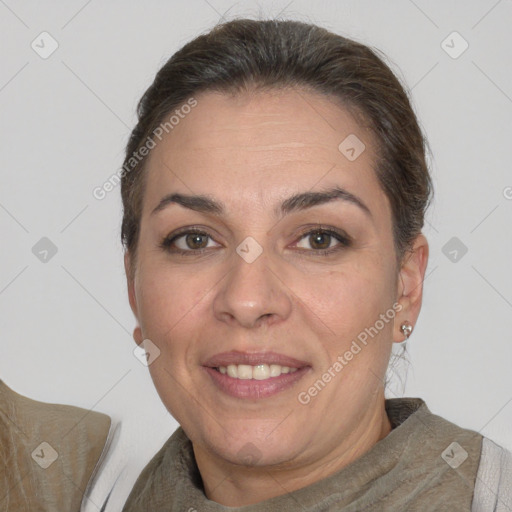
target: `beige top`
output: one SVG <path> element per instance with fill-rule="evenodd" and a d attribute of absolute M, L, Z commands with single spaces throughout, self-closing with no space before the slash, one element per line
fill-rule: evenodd
<path fill-rule="evenodd" d="M 245 512 L 311 512 L 338 511 L 342 512 L 377 511 L 410 512 L 471 511 L 475 481 L 479 465 L 483 438 L 481 434 L 458 426 L 430 412 L 423 400 L 419 398 L 386 399 L 386 411 L 394 429 L 362 456 L 336 473 L 304 488 L 252 505 L 241 507 L 226 507 L 208 499 L 204 494 L 201 477 L 196 464 L 191 443 L 182 428 L 178 428 L 142 471 L 125 504 L 123 512 L 149 511 L 154 512 L 172 511 L 231 512 L 238 510 Z"/>
<path fill-rule="evenodd" d="M 33 400 L 17 393 L 0 380 L 0 512 L 78 512 L 89 484 L 94 477 L 111 432 L 111 419 L 108 415 L 70 405 L 53 404 Z"/>

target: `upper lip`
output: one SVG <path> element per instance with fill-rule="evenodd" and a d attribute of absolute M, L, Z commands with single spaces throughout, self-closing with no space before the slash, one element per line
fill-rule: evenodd
<path fill-rule="evenodd" d="M 203 366 L 214 368 L 221 366 L 227 366 L 237 364 L 245 364 L 254 366 L 260 364 L 273 364 L 290 367 L 291 368 L 301 368 L 306 366 L 310 366 L 309 363 L 281 354 L 267 351 L 253 352 L 243 352 L 234 350 L 232 351 L 220 353 L 215 355 L 206 361 Z"/>

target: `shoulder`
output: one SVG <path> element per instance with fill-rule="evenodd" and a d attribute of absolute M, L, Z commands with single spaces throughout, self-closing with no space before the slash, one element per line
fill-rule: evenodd
<path fill-rule="evenodd" d="M 108 441 L 113 437 L 114 429 L 111 417 L 102 413 L 67 404 L 51 403 L 32 399 L 11 389 L 4 381 L 0 379 L 0 459 L 4 464 L 0 465 L 0 490 L 6 490 L 0 502 L 3 510 L 78 510 L 96 477 L 104 455 L 108 450 Z"/>
<path fill-rule="evenodd" d="M 512 452 L 509 451 L 495 443 L 489 438 L 484 437 L 482 443 L 481 456 L 475 483 L 472 512 L 507 512 L 512 510 Z"/>
<path fill-rule="evenodd" d="M 428 439 L 430 432 L 434 433 L 434 437 L 444 444 L 452 437 L 454 441 L 444 450 L 442 456 L 448 464 L 453 467 L 457 466 L 457 471 L 466 470 L 465 481 L 474 481 L 471 512 L 512 512 L 512 452 L 497 444 L 490 439 L 472 430 L 464 428 L 440 416 L 431 413 L 423 400 L 406 398 L 390 400 L 386 404 L 387 411 L 395 416 L 395 421 L 400 424 L 407 420 L 420 420 L 422 426 L 427 426 L 424 439 Z M 466 459 L 468 461 L 458 467 Z"/>

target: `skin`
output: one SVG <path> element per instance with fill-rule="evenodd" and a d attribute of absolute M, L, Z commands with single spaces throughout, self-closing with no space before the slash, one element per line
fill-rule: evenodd
<path fill-rule="evenodd" d="M 391 426 L 384 408 L 384 379 L 393 343 L 405 339 L 399 327 L 406 320 L 415 325 L 421 306 L 423 280 L 428 258 L 428 243 L 421 233 L 416 239 L 412 251 L 397 265 L 392 233 L 390 202 L 380 187 L 374 172 L 376 157 L 372 135 L 349 112 L 326 97 L 300 90 L 246 92 L 233 96 L 209 92 L 195 96 L 199 104 L 152 150 L 148 162 L 137 262 L 133 281 L 128 277 L 129 302 L 138 323 L 133 335 L 137 344 L 149 338 L 162 352 L 148 367 L 160 398 L 191 440 L 207 498 L 226 506 L 245 506 L 301 488 L 329 476 L 363 455 L 390 432 Z M 210 356 L 230 350 L 279 352 L 310 363 L 309 371 L 291 388 L 271 397 L 250 400 L 228 396 L 216 387 L 202 365 Z M 349 347 L 360 332 L 374 324 L 396 302 L 402 308 L 307 405 L 298 402 L 298 393 L 308 390 Z M 351 202 L 337 200 L 281 217 L 274 216 L 274 207 L 294 193 L 324 189 L 336 185 L 348 190 L 368 206 L 371 216 Z M 150 215 L 163 196 L 173 192 L 207 195 L 225 204 L 226 213 L 224 217 L 197 212 L 173 203 L 154 215 Z M 197 242 L 183 237 L 173 245 L 188 251 L 206 246 L 205 254 L 179 256 L 158 247 L 161 240 L 179 228 L 197 226 L 210 234 Z M 302 231 L 320 225 L 341 229 L 353 239 L 352 246 L 344 247 L 333 237 L 319 242 Z M 349 161 L 337 147 L 350 134 L 355 134 L 367 147 L 355 161 Z M 247 236 L 254 237 L 264 252 L 250 264 L 234 251 Z M 318 254 L 319 246 L 341 249 L 326 256 Z M 256 454 L 251 462 L 246 459 L 248 441 Z M 129 252 L 124 256 L 127 277 L 132 263 Z"/>

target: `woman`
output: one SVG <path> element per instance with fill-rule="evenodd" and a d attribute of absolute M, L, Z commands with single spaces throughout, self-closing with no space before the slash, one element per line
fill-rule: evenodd
<path fill-rule="evenodd" d="M 510 510 L 512 493 L 503 486 L 511 476 L 510 455 L 477 432 L 465 429 L 431 413 L 421 398 L 384 399 L 385 377 L 393 343 L 405 341 L 413 330 L 421 308 L 423 281 L 428 258 L 428 243 L 421 231 L 431 192 L 423 137 L 402 85 L 371 49 L 315 26 L 293 21 L 233 20 L 188 43 L 164 65 L 138 105 L 139 120 L 128 143 L 122 176 L 123 221 L 122 230 L 130 304 L 138 322 L 133 338 L 146 350 L 150 372 L 160 397 L 180 426 L 142 472 L 124 507 L 124 512 L 178 510 L 218 511 L 241 507 L 248 511 L 327 510 Z M 496 466 L 492 454 L 499 453 L 503 462 Z"/>

